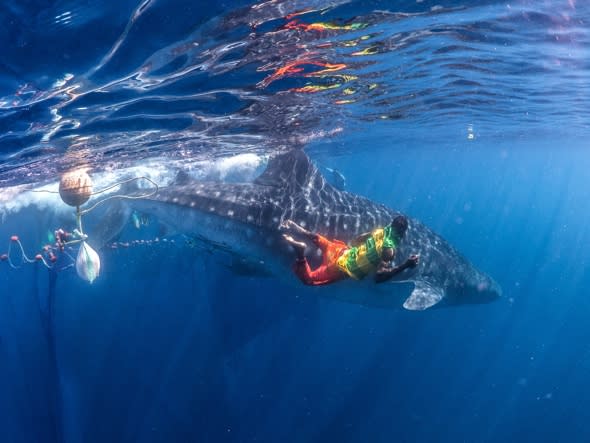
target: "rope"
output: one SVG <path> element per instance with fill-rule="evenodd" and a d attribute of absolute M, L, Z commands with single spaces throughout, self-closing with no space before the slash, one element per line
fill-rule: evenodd
<path fill-rule="evenodd" d="M 134 181 L 141 180 L 145 180 L 151 183 L 155 189 L 151 192 L 139 195 L 115 195 L 107 197 L 88 208 L 81 210 L 78 206 L 76 212 L 78 219 L 79 230 L 82 234 L 81 223 L 79 217 L 90 212 L 100 205 L 107 201 L 115 199 L 128 199 L 130 200 L 146 198 L 155 195 L 159 190 L 158 184 L 146 176 L 139 176 L 141 177 L 136 177 L 119 182 L 109 186 L 99 191 L 94 192 L 90 195 L 98 195 L 116 187 Z M 60 191 L 44 190 L 32 190 L 29 192 L 45 193 L 58 194 Z"/>
<path fill-rule="evenodd" d="M 17 244 L 20 250 L 21 256 L 21 265 L 25 263 L 35 263 L 36 261 L 40 261 L 49 269 L 53 268 L 47 262 L 43 256 L 39 254 L 37 257 L 39 257 L 39 260 L 35 259 L 31 259 L 27 256 L 21 243 L 18 238 L 10 241 L 9 243 L 7 255 L 7 260 L 10 266 L 14 269 L 20 269 L 21 266 L 19 264 L 18 266 L 13 263 L 11 256 L 12 247 L 13 243 Z"/>
<path fill-rule="evenodd" d="M 55 266 L 56 256 L 52 253 L 58 249 L 70 259 L 71 263 L 63 267 L 62 270 L 72 267 L 76 261 L 63 247 L 77 243 L 81 243 L 80 252 L 86 254 L 85 259 L 85 263 L 89 263 L 90 257 L 86 249 L 82 250 L 85 246 L 85 242 L 88 236 L 84 234 L 82 226 L 82 217 L 90 212 L 100 205 L 110 200 L 117 199 L 128 199 L 130 200 L 146 198 L 155 195 L 159 190 L 158 184 L 149 178 L 144 176 L 136 177 L 119 182 L 91 194 L 92 195 L 99 195 L 118 186 L 134 181 L 143 179 L 146 180 L 154 186 L 154 190 L 138 195 L 129 195 L 121 194 L 109 196 L 97 202 L 88 208 L 81 210 L 78 205 L 75 212 L 77 229 L 73 230 L 74 239 L 67 241 L 60 240 L 54 247 L 46 246 L 50 249 L 44 249 L 45 253 L 49 253 L 49 257 L 54 264 L 49 264 L 41 253 L 36 255 L 33 260 L 27 256 L 21 243 L 17 236 L 12 237 L 9 244 L 7 254 L 0 256 L 2 260 L 6 260 L 13 269 L 19 269 L 23 264 L 28 263 L 42 262 L 45 267 L 52 270 Z M 11 256 L 13 243 L 17 245 L 20 250 L 21 258 L 21 263 L 17 266 Z M 92 266 L 86 269 L 88 275 L 94 276 L 90 281 L 94 280 L 99 275 L 94 275 Z M 44 192 L 54 194 L 60 193 L 59 191 L 45 190 L 31 190 L 31 192 Z"/>
<path fill-rule="evenodd" d="M 100 194 L 118 186 L 120 186 L 130 182 L 143 179 L 146 180 L 155 186 L 155 190 L 151 193 L 143 195 L 137 196 L 124 196 L 127 198 L 134 199 L 141 198 L 145 198 L 154 195 L 160 189 L 156 182 L 145 176 L 139 176 L 141 177 L 136 177 L 119 182 L 109 186 L 99 191 L 94 192 L 91 194 L 92 196 Z M 29 190 L 29 192 L 42 193 L 59 194 L 59 191 L 56 191 L 44 189 L 38 190 Z M 109 199 L 117 197 L 115 196 L 110 196 Z M 89 208 L 86 212 L 90 210 Z M 96 203 L 98 204 L 102 202 Z"/>
<path fill-rule="evenodd" d="M 83 210 L 78 212 L 80 216 L 84 215 L 95 209 L 98 206 L 109 200 L 116 199 L 128 199 L 130 200 L 146 198 L 155 195 L 159 191 L 159 187 L 157 183 L 150 179 L 144 176 L 134 178 L 121 182 L 117 183 L 106 188 L 93 194 L 93 195 L 101 193 L 116 186 L 117 186 L 136 180 L 144 179 L 151 183 L 156 188 L 151 192 L 135 196 L 131 195 L 115 195 L 107 197 L 100 201 L 96 203 L 92 206 Z"/>

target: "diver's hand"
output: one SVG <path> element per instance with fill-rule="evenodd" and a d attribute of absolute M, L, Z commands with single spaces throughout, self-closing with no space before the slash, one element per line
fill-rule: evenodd
<path fill-rule="evenodd" d="M 419 255 L 417 254 L 413 254 L 406 260 L 405 265 L 405 266 L 409 268 L 413 268 L 417 266 L 419 262 Z"/>

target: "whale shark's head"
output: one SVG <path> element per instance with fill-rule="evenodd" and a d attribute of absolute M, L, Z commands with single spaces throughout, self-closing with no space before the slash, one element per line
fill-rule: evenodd
<path fill-rule="evenodd" d="M 469 277 L 460 283 L 448 289 L 448 302 L 451 304 L 475 304 L 488 303 L 496 300 L 502 296 L 502 290 L 500 286 L 496 281 L 486 274 L 474 270 Z"/>

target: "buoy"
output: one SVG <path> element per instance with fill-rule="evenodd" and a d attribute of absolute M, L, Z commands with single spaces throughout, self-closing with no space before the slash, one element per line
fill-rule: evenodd
<path fill-rule="evenodd" d="M 64 203 L 70 206 L 78 207 L 87 202 L 92 194 L 92 181 L 86 169 L 76 169 L 64 173 L 61 178 L 59 188 L 59 193 Z"/>

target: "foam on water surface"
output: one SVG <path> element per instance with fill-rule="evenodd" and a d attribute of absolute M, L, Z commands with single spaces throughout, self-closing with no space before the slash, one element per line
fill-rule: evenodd
<path fill-rule="evenodd" d="M 269 158 L 251 153 L 247 153 L 234 156 L 196 162 L 191 164 L 183 162 L 171 162 L 163 158 L 147 160 L 133 167 L 109 170 L 97 173 L 90 172 L 93 181 L 95 194 L 86 205 L 91 205 L 104 197 L 120 193 L 122 189 L 118 186 L 97 195 L 96 193 L 117 183 L 133 178 L 145 177 L 154 182 L 160 187 L 165 187 L 173 183 L 181 170 L 191 180 L 198 180 L 236 182 L 245 182 L 253 180 L 261 171 Z M 24 208 L 33 206 L 41 210 L 51 211 L 57 214 L 69 214 L 73 209 L 62 202 L 58 190 L 60 181 L 56 181 L 39 186 L 29 185 L 18 185 L 0 189 L 0 215 L 4 220 L 5 216 L 16 214 Z M 148 180 L 137 180 L 137 188 L 147 190 L 154 186 Z"/>

